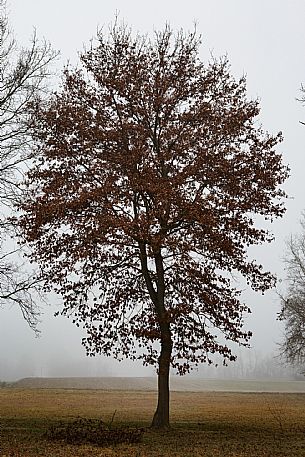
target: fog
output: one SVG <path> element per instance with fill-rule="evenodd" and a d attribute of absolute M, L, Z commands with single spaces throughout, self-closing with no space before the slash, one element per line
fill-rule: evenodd
<path fill-rule="evenodd" d="M 304 47 L 305 43 L 305 31 L 304 27 L 305 5 L 304 0 L 260 0 L 253 2 L 241 0 L 220 0 L 213 2 L 206 0 L 175 1 L 171 0 L 150 2 L 115 0 L 108 2 L 93 0 L 86 2 L 79 0 L 52 1 L 30 0 L 9 0 L 8 7 L 10 24 L 18 43 L 24 47 L 28 46 L 35 26 L 38 38 L 44 38 L 52 43 L 53 48 L 61 51 L 61 56 L 56 65 L 58 73 L 66 62 L 76 63 L 78 54 L 96 33 L 97 28 L 104 26 L 105 31 L 117 12 L 137 32 L 152 34 L 154 29 L 161 29 L 168 21 L 174 29 L 191 30 L 195 21 L 202 36 L 201 58 L 206 61 L 212 55 L 216 56 L 227 55 L 231 64 L 232 73 L 237 77 L 247 74 L 248 97 L 261 99 L 261 114 L 259 120 L 270 133 L 283 132 L 284 142 L 277 148 L 283 153 L 284 161 L 291 167 L 291 176 L 284 187 L 289 195 L 286 215 L 271 226 L 276 238 L 274 243 L 252 249 L 251 254 L 268 269 L 277 274 L 280 279 L 285 279 L 283 260 L 286 240 L 290 234 L 299 230 L 298 222 L 304 207 L 305 127 L 298 122 L 305 119 L 305 109 L 297 100 L 301 83 L 305 83 Z M 40 326 L 41 336 L 37 339 L 23 319 L 19 309 L 6 307 L 0 311 L 0 380 L 13 380 L 28 376 L 151 376 L 155 371 L 151 368 L 144 368 L 139 364 L 128 362 L 119 363 L 103 357 L 87 358 L 81 343 L 82 333 L 66 318 L 52 316 L 58 307 L 54 299 L 50 299 L 50 306 L 43 305 Z M 282 324 L 276 320 L 279 309 L 279 300 L 275 291 L 271 291 L 262 296 L 245 289 L 244 297 L 253 314 L 246 319 L 246 326 L 254 332 L 251 343 L 252 349 L 242 351 L 236 346 L 236 351 L 244 365 L 250 366 L 253 356 L 264 361 L 278 352 L 277 343 L 282 339 Z M 204 367 L 194 374 L 208 376 L 225 376 L 224 368 L 218 371 Z M 241 371 L 237 364 L 236 375 L 240 375 Z M 283 281 L 279 286 L 284 290 L 285 285 Z M 229 366 L 227 373 L 234 369 Z"/>

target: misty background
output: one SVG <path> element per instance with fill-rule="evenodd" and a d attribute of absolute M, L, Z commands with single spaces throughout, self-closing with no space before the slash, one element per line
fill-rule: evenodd
<path fill-rule="evenodd" d="M 283 218 L 273 223 L 271 229 L 275 235 L 274 243 L 253 248 L 250 252 L 266 269 L 275 273 L 279 279 L 278 289 L 283 292 L 285 288 L 285 273 L 284 269 L 285 241 L 291 234 L 300 231 L 299 220 L 304 207 L 305 127 L 298 121 L 305 120 L 305 108 L 296 100 L 300 95 L 301 84 L 305 82 L 305 65 L 304 58 L 305 30 L 304 26 L 305 4 L 304 0 L 255 0 L 219 0 L 212 2 L 208 0 L 175 0 L 145 2 L 138 0 L 114 0 L 110 1 L 94 0 L 87 2 L 80 0 L 8 0 L 7 9 L 10 27 L 20 47 L 28 47 L 35 27 L 38 38 L 48 40 L 54 49 L 62 53 L 52 68 L 57 75 L 54 79 L 55 86 L 63 66 L 69 61 L 73 65 L 78 64 L 78 53 L 88 46 L 100 27 L 107 33 L 109 23 L 114 21 L 116 14 L 137 32 L 153 35 L 154 30 L 162 29 L 167 22 L 175 29 L 192 30 L 195 22 L 198 32 L 202 35 L 201 58 L 206 62 L 213 56 L 218 57 L 226 54 L 231 64 L 231 72 L 237 78 L 246 73 L 249 98 L 260 99 L 261 112 L 258 120 L 269 133 L 283 132 L 284 140 L 278 148 L 291 170 L 291 175 L 284 187 L 290 198 L 286 202 L 287 211 Z M 29 376 L 153 376 L 155 370 L 129 361 L 119 363 L 111 359 L 100 356 L 88 359 L 81 344 L 82 331 L 74 326 L 66 317 L 53 317 L 55 311 L 60 309 L 60 299 L 50 296 L 50 305 L 42 305 L 39 329 L 42 333 L 38 339 L 28 326 L 17 307 L 6 307 L 0 310 L 0 380 L 10 381 Z M 294 370 L 275 359 L 282 336 L 283 323 L 276 320 L 280 307 L 280 301 L 275 291 L 270 291 L 263 296 L 246 289 L 243 293 L 244 299 L 252 310 L 252 315 L 246 318 L 245 326 L 254 332 L 250 349 L 241 349 L 235 345 L 235 352 L 239 357 L 239 361 L 223 368 L 201 367 L 192 375 L 212 377 L 222 376 L 241 377 L 293 376 Z"/>

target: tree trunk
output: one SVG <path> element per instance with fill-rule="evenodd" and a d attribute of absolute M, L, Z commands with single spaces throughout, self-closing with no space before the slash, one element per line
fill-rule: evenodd
<path fill-rule="evenodd" d="M 150 297 L 155 308 L 155 312 L 160 326 L 161 342 L 161 350 L 159 359 L 158 382 L 158 401 L 157 408 L 152 421 L 152 427 L 159 428 L 169 428 L 169 376 L 172 347 L 172 342 L 170 324 L 168 320 L 164 302 L 165 292 L 164 271 L 163 260 L 161 252 L 161 248 L 154 253 L 157 277 L 156 290 L 148 268 L 146 246 L 144 242 L 139 243 L 141 265 L 142 271 Z"/>
<path fill-rule="evenodd" d="M 169 428 L 169 401 L 170 397 L 169 388 L 169 379 L 170 363 L 172 347 L 172 343 L 170 331 L 169 324 L 164 324 L 161 333 L 161 351 L 159 359 L 158 384 L 158 402 L 156 411 L 154 415 L 152 423 L 152 427 L 157 428 Z"/>

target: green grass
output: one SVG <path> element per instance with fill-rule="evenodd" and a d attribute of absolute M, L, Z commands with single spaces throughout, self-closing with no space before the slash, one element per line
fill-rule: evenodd
<path fill-rule="evenodd" d="M 149 427 L 156 401 L 156 392 L 131 392 L 39 389 L 13 389 L 5 388 L 0 390 L 0 423 L 1 427 L 0 452 L 1 457 L 32 457 L 41 456 L 48 457 L 79 456 L 154 457 L 168 456 L 179 457 L 305 457 L 305 394 L 277 394 L 202 392 L 191 393 L 173 392 L 171 399 L 171 430 L 162 432 L 152 431 Z M 110 422 L 116 410 L 113 425 L 136 426 L 147 428 L 141 443 L 127 445 L 122 444 L 104 447 L 89 445 L 71 445 L 46 439 L 44 435 L 48 428 L 59 421 L 69 422 L 80 416 L 84 418 L 99 418 L 106 422 Z"/>

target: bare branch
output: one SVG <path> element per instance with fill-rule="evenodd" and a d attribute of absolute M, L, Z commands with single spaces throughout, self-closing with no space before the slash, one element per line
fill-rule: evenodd
<path fill-rule="evenodd" d="M 57 55 L 46 42 L 39 42 L 35 32 L 32 38 L 30 48 L 18 50 L 17 45 L 9 30 L 4 0 L 0 4 L 0 204 L 5 210 L 0 222 L 0 305 L 16 304 L 20 308 L 24 318 L 32 329 L 38 332 L 37 327 L 39 311 L 38 303 L 41 299 L 41 279 L 27 266 L 21 263 L 16 263 L 21 252 L 21 247 L 12 250 L 7 250 L 4 240 L 7 235 L 15 236 L 13 222 L 7 217 L 12 216 L 15 204 L 20 200 L 22 192 L 20 184 L 29 163 L 35 154 L 31 143 L 30 128 L 30 115 L 29 108 L 32 103 L 47 93 L 46 77 L 50 75 L 49 65 Z"/>

